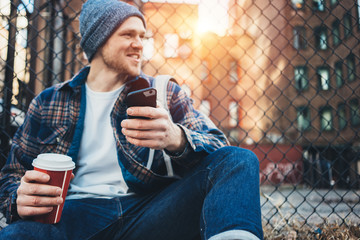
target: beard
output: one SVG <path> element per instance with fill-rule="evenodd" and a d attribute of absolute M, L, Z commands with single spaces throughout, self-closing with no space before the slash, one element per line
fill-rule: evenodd
<path fill-rule="evenodd" d="M 103 59 L 104 64 L 111 70 L 118 73 L 118 74 L 125 75 L 132 77 L 138 76 L 140 74 L 141 66 L 130 65 L 125 59 L 121 59 L 115 52 L 110 49 L 103 47 L 100 52 Z"/>

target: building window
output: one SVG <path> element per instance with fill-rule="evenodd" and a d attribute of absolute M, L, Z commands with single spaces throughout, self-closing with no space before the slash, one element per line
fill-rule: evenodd
<path fill-rule="evenodd" d="M 302 9 L 304 6 L 304 0 L 291 0 L 292 4 L 295 9 Z"/>
<path fill-rule="evenodd" d="M 295 85 L 298 90 L 304 90 L 308 88 L 308 77 L 307 68 L 304 66 L 299 66 L 295 67 L 294 71 Z"/>
<path fill-rule="evenodd" d="M 200 105 L 199 107 L 199 111 L 205 115 L 209 117 L 210 115 L 211 109 L 210 102 L 207 100 L 202 100 Z"/>
<path fill-rule="evenodd" d="M 302 106 L 297 109 L 297 120 L 298 128 L 300 131 L 304 131 L 309 129 L 310 127 L 310 113 L 309 108 L 305 106 Z"/>
<path fill-rule="evenodd" d="M 178 56 L 179 38 L 177 34 L 165 34 L 164 54 L 164 56 L 167 58 L 174 58 L 178 57 Z"/>
<path fill-rule="evenodd" d="M 351 119 L 351 124 L 354 126 L 356 126 L 360 125 L 360 116 L 359 103 L 358 99 L 352 99 L 351 101 L 350 99 L 350 103 Z"/>
<path fill-rule="evenodd" d="M 234 102 L 230 102 L 229 107 L 229 127 L 237 127 L 239 122 L 239 118 L 238 113 L 239 115 L 238 107 L 238 103 L 233 101 Z"/>
<path fill-rule="evenodd" d="M 16 34 L 16 43 L 20 45 L 22 48 L 26 48 L 27 46 L 28 32 L 27 28 L 18 28 Z"/>
<path fill-rule="evenodd" d="M 330 76 L 329 69 L 326 67 L 320 67 L 316 69 L 318 80 L 320 90 L 329 90 L 330 88 Z"/>
<path fill-rule="evenodd" d="M 340 61 L 339 61 L 335 63 L 335 74 L 336 86 L 339 87 L 343 86 L 344 82 L 343 75 L 343 63 Z"/>
<path fill-rule="evenodd" d="M 155 51 L 154 44 L 154 39 L 152 38 L 145 38 L 143 41 L 143 54 L 144 60 L 148 61 L 149 59 L 150 61 L 153 56 Z"/>
<path fill-rule="evenodd" d="M 347 123 L 346 116 L 345 104 L 342 103 L 338 105 L 337 113 L 338 117 L 338 126 L 339 130 L 341 130 L 345 128 Z"/>
<path fill-rule="evenodd" d="M 203 81 L 207 80 L 209 77 L 209 65 L 207 61 L 203 60 L 201 63 L 200 68 L 200 79 Z"/>
<path fill-rule="evenodd" d="M 231 62 L 230 63 L 230 72 L 229 70 L 230 81 L 235 83 L 238 82 L 239 78 L 239 74 L 238 63 L 237 61 L 233 61 Z"/>
<path fill-rule="evenodd" d="M 322 131 L 329 131 L 333 129 L 333 122 L 332 111 L 330 107 L 326 106 L 327 107 L 323 107 L 320 111 L 320 126 Z"/>
<path fill-rule="evenodd" d="M 328 48 L 327 31 L 325 27 L 317 27 L 315 30 L 315 44 L 317 49 L 322 50 L 326 50 Z"/>
<path fill-rule="evenodd" d="M 340 22 L 339 20 L 335 20 L 332 24 L 332 33 L 333 41 L 333 45 L 336 46 L 340 44 Z"/>
<path fill-rule="evenodd" d="M 317 11 L 325 11 L 325 1 L 323 0 L 313 0 L 313 9 Z"/>
<path fill-rule="evenodd" d="M 181 43 L 179 48 L 178 50 L 178 54 L 182 59 L 186 59 L 189 58 L 192 53 L 192 49 L 190 41 L 182 39 L 181 39 L 180 43 Z"/>
<path fill-rule="evenodd" d="M 360 28 L 360 0 L 357 0 L 357 8 L 358 22 L 358 28 Z"/>
<path fill-rule="evenodd" d="M 349 82 L 350 82 L 354 81 L 356 76 L 355 71 L 356 71 L 355 66 L 355 58 L 353 54 L 351 54 L 347 57 L 346 61 L 347 71 L 347 77 Z"/>
<path fill-rule="evenodd" d="M 346 13 L 344 16 L 343 20 L 344 24 L 344 36 L 346 40 L 352 33 L 352 26 L 351 15 L 350 13 Z"/>
<path fill-rule="evenodd" d="M 304 27 L 300 26 L 296 26 L 293 30 L 294 43 L 293 41 L 294 47 L 296 49 L 304 49 L 306 46 L 306 31 Z"/>

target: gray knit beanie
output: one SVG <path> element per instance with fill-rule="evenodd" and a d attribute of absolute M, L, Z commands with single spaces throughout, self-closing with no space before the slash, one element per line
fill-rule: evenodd
<path fill-rule="evenodd" d="M 88 58 L 90 63 L 98 48 L 105 42 L 116 29 L 119 26 L 128 18 L 132 16 L 136 16 L 140 18 L 143 22 L 146 28 L 146 25 L 144 17 L 140 11 L 135 7 L 124 2 L 117 0 L 88 0 L 85 4 L 84 2 L 82 9 L 79 20 L 80 22 L 80 31 L 82 38 L 80 44 Z"/>

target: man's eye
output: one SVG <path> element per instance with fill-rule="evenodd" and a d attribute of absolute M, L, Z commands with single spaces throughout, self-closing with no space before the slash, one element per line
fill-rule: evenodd
<path fill-rule="evenodd" d="M 127 38 L 131 38 L 131 34 L 129 33 L 124 33 L 126 34 L 122 34 L 122 36 Z"/>

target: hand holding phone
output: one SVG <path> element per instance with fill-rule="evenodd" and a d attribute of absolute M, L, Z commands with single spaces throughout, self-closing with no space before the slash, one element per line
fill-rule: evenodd
<path fill-rule="evenodd" d="M 156 108 L 156 103 L 157 93 L 155 88 L 144 88 L 146 89 L 142 89 L 128 93 L 127 97 L 126 98 L 126 103 L 128 107 L 139 106 L 147 106 Z M 139 118 L 148 119 L 145 117 L 135 117 L 129 116 L 129 118 Z"/>

